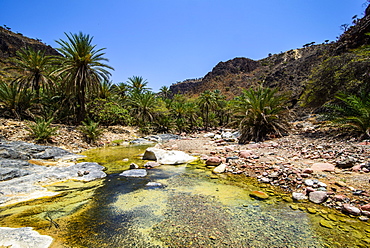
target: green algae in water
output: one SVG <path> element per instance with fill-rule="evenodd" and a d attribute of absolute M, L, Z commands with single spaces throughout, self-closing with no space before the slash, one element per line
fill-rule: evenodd
<path fill-rule="evenodd" d="M 95 161 L 107 167 L 108 178 L 89 183 L 68 182 L 49 186 L 49 189 L 62 193 L 55 197 L 45 198 L 0 209 L 0 223 L 4 226 L 33 226 L 41 233 L 53 236 L 56 240 L 51 247 L 367 247 L 368 233 L 361 230 L 369 230 L 369 225 L 342 215 L 335 211 L 318 205 L 306 203 L 296 203 L 294 209 L 290 208 L 291 204 L 284 201 L 289 195 L 266 185 L 262 187 L 255 179 L 239 175 L 229 176 L 225 174 L 218 175 L 216 179 L 211 179 L 213 173 L 199 162 L 190 165 L 164 166 L 148 170 L 148 176 L 143 178 L 123 178 L 115 174 L 127 169 L 130 163 L 145 164 L 136 156 L 144 152 L 145 148 L 133 148 L 113 147 L 88 151 L 83 154 L 90 156 L 85 161 Z M 254 190 L 262 190 L 270 195 L 268 202 L 252 199 L 248 194 Z M 146 187 L 147 182 L 160 182 L 164 187 Z M 44 218 L 47 212 L 60 227 L 52 226 L 49 220 Z M 333 228 L 324 227 L 319 224 L 324 220 L 328 222 Z M 317 210 L 317 214 L 310 214 L 306 211 L 311 207 Z M 128 161 L 122 160 L 128 157 Z"/>

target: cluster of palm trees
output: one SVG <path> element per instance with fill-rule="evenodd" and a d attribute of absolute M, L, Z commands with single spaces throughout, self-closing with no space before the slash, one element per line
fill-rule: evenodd
<path fill-rule="evenodd" d="M 114 84 L 109 78 L 111 74 L 112 67 L 106 64 L 107 60 L 104 56 L 104 48 L 99 49 L 92 43 L 93 37 L 81 33 L 75 34 L 66 34 L 66 40 L 58 40 L 60 56 L 48 56 L 42 51 L 25 48 L 19 51 L 8 68 L 7 77 L 0 78 L 0 105 L 3 116 L 20 119 L 37 120 L 42 119 L 44 124 L 55 122 L 71 124 L 88 124 L 95 130 L 98 122 L 102 125 L 131 125 L 138 126 L 144 132 L 166 132 L 175 131 L 179 132 L 223 126 L 238 127 L 241 122 L 244 129 L 247 125 L 249 132 L 242 132 L 245 141 L 250 140 L 263 140 L 270 132 L 281 133 L 286 130 L 287 126 L 279 123 L 285 122 L 286 118 L 279 118 L 282 114 L 286 115 L 285 98 L 277 97 L 277 91 L 260 87 L 256 90 L 244 91 L 242 95 L 228 101 L 219 90 L 207 90 L 196 97 L 187 97 L 183 95 L 173 95 L 167 86 L 161 87 L 159 93 L 154 93 L 148 86 L 148 81 L 139 76 L 130 77 L 127 81 Z"/>

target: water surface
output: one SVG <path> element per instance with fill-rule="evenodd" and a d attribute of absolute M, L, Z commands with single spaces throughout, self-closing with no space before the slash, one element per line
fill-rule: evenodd
<path fill-rule="evenodd" d="M 127 169 L 132 162 L 142 165 L 145 161 L 141 161 L 138 155 L 144 152 L 145 147 L 114 147 L 91 150 L 84 154 L 88 156 L 86 160 L 98 162 L 107 168 L 108 177 L 102 180 L 86 183 L 72 181 L 49 186 L 48 188 L 62 193 L 57 196 L 35 200 L 0 209 L 0 226 L 32 226 L 41 233 L 51 235 L 56 240 L 51 247 L 368 247 L 370 225 L 315 204 L 285 202 L 290 200 L 290 195 L 259 184 L 254 179 L 239 175 L 212 175 L 211 171 L 200 164 L 195 163 L 186 165 L 157 167 L 148 171 L 148 176 L 143 178 L 127 178 L 119 176 L 120 172 Z M 249 197 L 249 193 L 254 190 L 262 190 L 270 195 L 269 199 L 260 201 Z M 146 187 L 147 182 L 158 182 L 164 186 L 158 187 Z M 309 214 L 307 208 L 315 214 Z"/>

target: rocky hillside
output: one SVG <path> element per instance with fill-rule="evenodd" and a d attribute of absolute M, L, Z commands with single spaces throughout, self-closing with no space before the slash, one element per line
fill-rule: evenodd
<path fill-rule="evenodd" d="M 36 50 L 45 50 L 46 54 L 49 55 L 59 55 L 59 53 L 54 49 L 50 46 L 46 45 L 40 41 L 26 37 L 19 33 L 15 33 L 2 27 L 0 27 L 0 57 L 1 59 L 15 56 L 17 51 L 24 47 L 31 47 L 35 49 Z"/>
<path fill-rule="evenodd" d="M 370 44 L 370 36 L 366 34 L 370 33 L 370 7 L 368 7 L 365 16 L 360 19 L 354 19 L 351 27 L 336 41 L 329 44 L 307 45 L 303 48 L 290 50 L 279 54 L 270 55 L 269 57 L 256 61 L 246 58 L 237 58 L 224 62 L 219 63 L 203 78 L 199 80 L 188 80 L 184 82 L 173 84 L 170 88 L 173 93 L 179 93 L 191 95 L 198 95 L 206 90 L 213 90 L 218 89 L 229 98 L 233 97 L 240 94 L 242 90 L 261 83 L 265 86 L 270 87 L 278 87 L 283 91 L 291 93 L 292 106 L 296 104 L 304 90 L 306 84 L 313 69 L 328 57 L 340 54 L 349 50 L 366 44 Z"/>
<path fill-rule="evenodd" d="M 199 80 L 189 80 L 172 85 L 170 88 L 173 93 L 182 93 L 192 95 L 198 95 L 204 91 L 209 89 L 214 90 L 218 89 L 229 98 L 240 94 L 242 90 L 251 86 L 258 84 L 262 82 L 264 86 L 273 87 L 279 87 L 280 89 L 291 93 L 293 103 L 297 101 L 301 94 L 304 88 L 304 84 L 308 78 L 313 67 L 322 61 L 326 53 L 332 50 L 332 44 L 322 44 L 299 49 L 292 50 L 279 54 L 275 54 L 261 60 L 256 61 L 246 58 L 237 58 L 224 62 L 219 63 L 203 78 Z"/>

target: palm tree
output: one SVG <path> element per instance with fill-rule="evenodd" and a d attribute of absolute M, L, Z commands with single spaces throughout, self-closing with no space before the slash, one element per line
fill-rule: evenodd
<path fill-rule="evenodd" d="M 363 136 L 366 135 L 370 138 L 370 93 L 360 92 L 360 96 L 352 95 L 347 95 L 343 93 L 337 94 L 336 98 L 340 100 L 342 104 L 329 103 L 324 106 L 328 107 L 331 111 L 327 115 L 334 123 L 338 123 L 353 127 L 362 133 Z"/>
<path fill-rule="evenodd" d="M 240 129 L 241 135 L 239 139 L 239 144 L 244 144 L 252 140 L 257 142 L 265 139 L 268 134 L 276 134 L 280 136 L 288 130 L 288 123 L 289 111 L 285 106 L 287 100 L 285 96 L 277 94 L 278 89 L 264 88 L 261 86 L 255 90 L 253 89 L 244 90 L 242 96 L 235 101 L 237 105 L 236 109 L 238 113 L 245 116 L 240 123 Z"/>
<path fill-rule="evenodd" d="M 65 34 L 67 37 L 67 41 L 61 40 L 56 41 L 61 47 L 56 49 L 64 56 L 60 59 L 61 67 L 55 71 L 55 75 L 61 75 L 64 81 L 67 93 L 76 96 L 77 102 L 76 101 L 77 116 L 76 120 L 79 124 L 85 119 L 86 113 L 86 100 L 88 96 L 99 91 L 100 83 L 103 80 L 107 80 L 111 74 L 107 69 L 114 70 L 113 68 L 102 62 L 109 60 L 103 57 L 105 53 L 101 52 L 106 48 L 96 49 L 96 45 L 91 44 L 93 38 L 81 32 L 77 34 Z"/>
<path fill-rule="evenodd" d="M 171 92 L 170 88 L 166 86 L 162 86 L 160 89 L 159 94 L 161 97 L 165 99 L 168 98 Z"/>
<path fill-rule="evenodd" d="M 125 100 L 127 96 L 129 88 L 127 84 L 123 82 L 120 82 L 120 83 L 112 85 L 112 92 L 117 95 L 122 99 Z"/>
<path fill-rule="evenodd" d="M 201 94 L 199 98 L 199 106 L 203 114 L 203 118 L 205 123 L 205 127 L 207 131 L 208 130 L 209 124 L 210 113 L 217 105 L 217 100 L 215 95 L 214 92 L 210 91 L 211 90 L 207 90 L 202 93 Z"/>
<path fill-rule="evenodd" d="M 36 98 L 39 98 L 40 94 L 40 88 L 42 87 L 45 89 L 50 86 L 52 81 L 49 75 L 51 64 L 52 66 L 53 58 L 54 57 L 45 55 L 45 51 L 37 50 L 37 51 L 30 47 L 28 48 L 23 48 L 17 52 L 17 57 L 11 61 L 15 64 L 7 69 L 14 69 L 21 74 L 14 82 L 19 84 L 21 88 L 30 88 L 35 91 Z"/>
<path fill-rule="evenodd" d="M 147 91 L 152 89 L 150 88 L 148 88 L 147 85 L 148 84 L 147 80 L 145 80 L 140 76 L 134 76 L 129 78 L 128 79 L 127 84 L 129 89 L 132 91 L 130 92 L 143 93 Z"/>
<path fill-rule="evenodd" d="M 104 80 L 100 83 L 100 89 L 98 93 L 98 97 L 102 99 L 108 99 L 111 95 L 113 90 L 113 86 L 112 81 Z"/>
<path fill-rule="evenodd" d="M 30 89 L 26 88 L 21 88 L 20 85 L 14 83 L 10 84 L 0 81 L 0 105 L 6 113 L 7 111 L 11 113 L 14 117 L 18 119 L 22 119 L 22 115 L 29 109 L 30 109 L 36 100 L 34 93 Z"/>
<path fill-rule="evenodd" d="M 156 104 L 155 103 L 156 101 L 155 94 L 151 92 L 147 92 L 143 93 L 133 92 L 130 97 L 129 99 L 129 103 L 132 107 L 133 113 L 136 117 L 138 121 L 139 122 L 137 122 L 139 126 L 147 126 L 149 122 L 152 122 L 154 118 L 154 111 L 153 111 Z"/>

